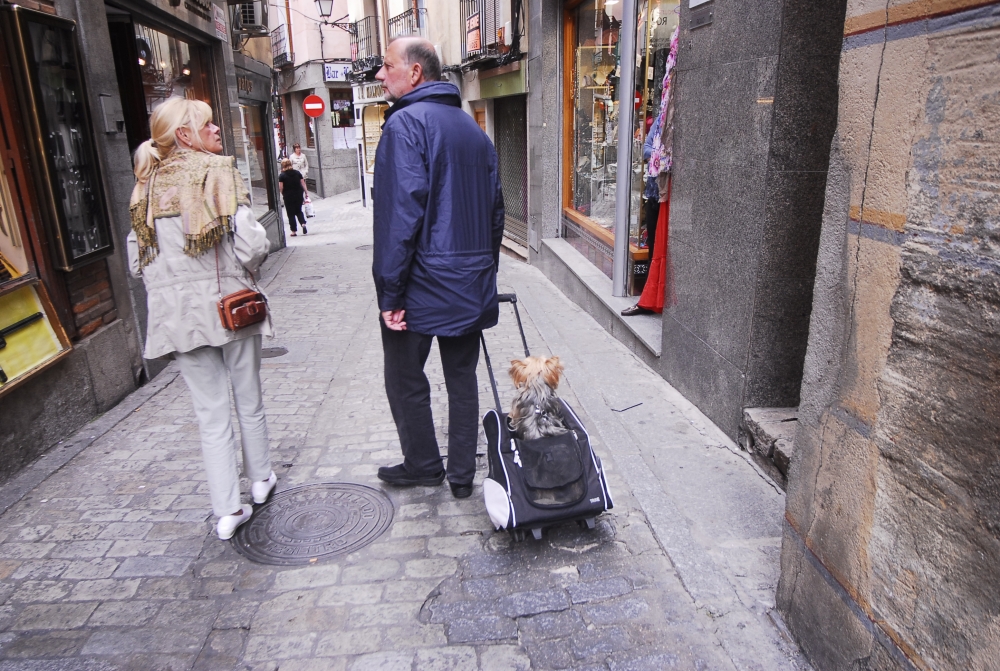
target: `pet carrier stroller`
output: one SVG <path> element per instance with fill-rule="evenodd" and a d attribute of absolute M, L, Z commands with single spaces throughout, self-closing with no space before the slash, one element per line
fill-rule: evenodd
<path fill-rule="evenodd" d="M 488 411 L 482 420 L 487 440 L 488 475 L 484 483 L 484 495 L 488 514 L 496 529 L 508 529 L 516 541 L 524 540 L 529 529 L 535 539 L 541 539 L 543 529 L 561 522 L 576 521 L 582 526 L 592 529 L 599 514 L 613 506 L 601 461 L 593 451 L 587 431 L 574 411 L 563 399 L 559 399 L 563 421 L 568 430 L 565 434 L 529 440 L 517 439 L 509 429 L 501 404 L 495 378 L 484 338 L 482 346 L 497 409 Z M 526 356 L 530 356 L 518 309 L 516 294 L 500 294 L 500 302 L 509 302 L 513 306 Z"/>

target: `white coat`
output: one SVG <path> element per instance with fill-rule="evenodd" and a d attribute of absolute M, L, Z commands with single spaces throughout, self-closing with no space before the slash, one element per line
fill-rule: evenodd
<path fill-rule="evenodd" d="M 233 333 L 222 326 L 217 307 L 221 291 L 222 296 L 247 288 L 254 288 L 250 275 L 257 272 L 267 255 L 269 246 L 265 230 L 256 220 L 250 207 L 240 205 L 233 220 L 234 236 L 225 236 L 218 246 L 218 277 L 215 251 L 210 251 L 197 257 L 184 254 L 184 239 L 181 216 L 155 219 L 158 252 L 154 260 L 140 270 L 137 238 L 132 231 L 127 238 L 127 248 L 130 271 L 134 277 L 143 279 L 147 294 L 148 317 L 144 358 L 152 359 L 176 352 L 188 352 L 202 346 L 221 346 L 231 341 L 258 335 L 273 337 L 270 310 L 266 320 Z"/>

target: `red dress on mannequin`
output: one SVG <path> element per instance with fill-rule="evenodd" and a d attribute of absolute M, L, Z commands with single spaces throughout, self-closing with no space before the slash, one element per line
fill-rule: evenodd
<path fill-rule="evenodd" d="M 658 215 L 655 240 L 651 256 L 647 280 L 637 305 L 642 308 L 657 313 L 662 313 L 664 304 L 673 304 L 673 300 L 668 300 L 667 295 L 670 290 L 668 272 L 668 244 L 669 232 L 668 228 L 669 214 L 670 185 L 668 181 L 667 194 L 667 201 L 661 202 Z"/>

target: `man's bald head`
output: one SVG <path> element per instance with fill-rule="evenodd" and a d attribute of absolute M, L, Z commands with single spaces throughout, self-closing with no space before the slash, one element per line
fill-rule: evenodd
<path fill-rule="evenodd" d="M 425 81 L 437 81 L 441 79 L 441 63 L 434 47 L 428 40 L 420 37 L 407 36 L 394 39 L 390 42 L 390 46 L 397 44 L 407 64 L 420 63 Z"/>

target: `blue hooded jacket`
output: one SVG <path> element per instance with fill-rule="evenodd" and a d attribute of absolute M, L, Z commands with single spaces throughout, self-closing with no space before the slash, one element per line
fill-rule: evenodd
<path fill-rule="evenodd" d="M 373 273 L 380 311 L 404 309 L 408 331 L 439 336 L 457 336 L 495 326 L 499 316 L 496 280 L 505 213 L 496 152 L 488 137 L 462 108 L 459 90 L 449 82 L 435 81 L 423 84 L 401 98 L 388 110 L 376 154 L 374 185 L 374 244 Z"/>

